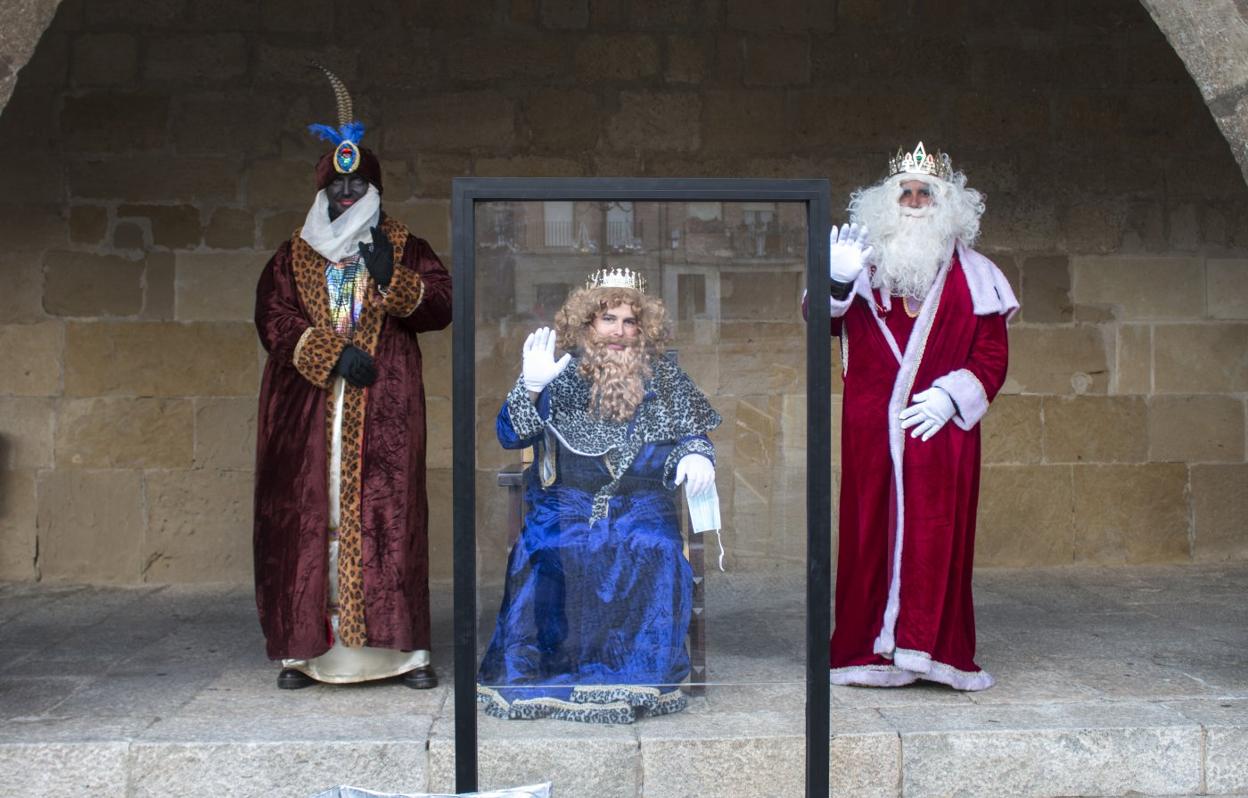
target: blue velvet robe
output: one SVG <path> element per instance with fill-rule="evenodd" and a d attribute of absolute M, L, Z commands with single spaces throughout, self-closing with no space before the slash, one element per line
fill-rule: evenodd
<path fill-rule="evenodd" d="M 686 454 L 697 453 L 713 458 L 713 448 L 706 434 L 720 419 L 682 371 L 662 360 L 634 419 L 626 424 L 594 420 L 583 411 L 587 389 L 573 362 L 533 405 L 519 383 L 498 414 L 497 435 L 505 449 L 535 447 L 535 464 L 525 472 L 526 517 L 522 534 L 510 553 L 505 591 L 494 634 L 478 671 L 479 696 L 488 714 L 509 718 L 552 717 L 589 722 L 628 723 L 640 712 L 664 714 L 685 708 L 679 685 L 691 671 L 686 641 L 692 602 L 692 571 L 683 551 L 673 479 L 677 461 Z M 565 404 L 583 404 L 568 413 Z M 685 393 L 675 403 L 671 392 Z"/>

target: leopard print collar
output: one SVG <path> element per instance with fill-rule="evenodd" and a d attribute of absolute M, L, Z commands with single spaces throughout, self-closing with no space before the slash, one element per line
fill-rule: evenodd
<path fill-rule="evenodd" d="M 599 456 L 626 447 L 629 442 L 647 443 L 677 440 L 688 436 L 704 434 L 719 425 L 721 418 L 688 376 L 666 358 L 656 358 L 651 362 L 652 375 L 646 384 L 644 398 L 633 419 L 627 423 L 602 419 L 589 411 L 590 385 L 578 372 L 579 358 L 575 357 L 549 386 L 550 413 L 547 425 L 571 451 L 588 456 Z"/>
<path fill-rule="evenodd" d="M 721 424 L 721 418 L 689 377 L 668 359 L 660 357 L 651 362 L 652 375 L 645 387 L 645 396 L 633 419 L 627 423 L 601 419 L 589 411 L 590 384 L 578 373 L 579 358 L 574 358 L 548 387 L 550 412 L 546 425 L 546 435 L 557 437 L 562 445 L 578 454 L 602 457 L 613 479 L 594 494 L 590 522 L 606 517 L 609 500 L 646 443 L 677 442 L 690 436 L 703 435 Z M 548 438 L 547 451 L 553 450 Z"/>

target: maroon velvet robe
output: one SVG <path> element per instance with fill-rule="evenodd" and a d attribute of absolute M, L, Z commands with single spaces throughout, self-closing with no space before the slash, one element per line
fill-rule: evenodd
<path fill-rule="evenodd" d="M 344 529 L 353 518 L 360 548 L 354 571 L 358 575 L 362 627 L 368 646 L 404 650 L 429 649 L 427 505 L 425 482 L 425 403 L 418 333 L 444 329 L 451 321 L 451 278 L 426 241 L 410 235 L 396 220 L 384 218 L 382 226 L 395 249 L 395 275 L 384 298 L 369 279 L 369 297 L 353 343 L 374 355 L 379 377 L 369 389 L 345 388 L 342 508 Z M 309 659 L 326 652 L 332 644 L 328 608 L 328 407 L 333 365 L 346 342 L 328 328 L 328 302 L 324 279 L 325 261 L 296 235 L 271 257 L 258 283 L 255 321 L 268 357 L 260 390 L 254 516 L 254 558 L 257 605 L 270 659 Z M 348 441 L 353 407 L 361 429 Z M 349 486 L 349 471 L 357 475 Z"/>
<path fill-rule="evenodd" d="M 1005 380 L 1008 358 L 1006 319 L 1018 305 L 999 271 L 981 255 L 959 248 L 948 267 L 941 271 L 915 319 L 907 318 L 899 298 L 886 313 L 864 273 L 848 299 L 834 304 L 833 334 L 841 337 L 844 377 L 840 518 L 834 631 L 830 646 L 832 681 L 839 684 L 900 685 L 922 678 L 966 689 L 984 689 L 993 680 L 974 663 L 975 631 L 971 586 L 980 463 L 980 419 Z M 928 441 L 911 438 L 897 417 L 916 394 L 937 384 L 947 390 L 960 412 Z M 977 282 L 981 296 L 994 298 L 978 308 L 967 281 Z M 961 260 L 972 260 L 977 271 L 969 279 Z"/>

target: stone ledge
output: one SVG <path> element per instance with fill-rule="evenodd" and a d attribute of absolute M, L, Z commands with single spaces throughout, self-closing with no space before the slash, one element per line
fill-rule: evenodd
<path fill-rule="evenodd" d="M 1209 771 L 1209 791 L 1244 790 L 1243 746 L 1248 736 L 1248 720 L 1240 710 L 1218 710 L 1213 701 L 1171 704 L 1027 705 L 859 710 L 855 715 L 874 719 L 878 732 L 836 733 L 832 741 L 832 796 L 960 795 L 967 796 L 1182 796 L 1200 792 L 1202 765 Z M 305 796 L 339 783 L 386 791 L 450 790 L 454 779 L 453 726 L 450 717 L 409 716 L 355 717 L 336 714 L 314 717 L 169 718 L 145 728 L 113 721 L 66 729 L 43 740 L 17 743 L 18 728 L 44 725 L 19 721 L 0 745 L 0 780 L 30 796 L 67 794 L 81 789 L 138 796 L 226 792 L 241 796 Z M 800 718 L 770 719 L 764 714 L 741 715 L 735 730 L 723 726 L 724 718 L 686 716 L 679 724 L 656 718 L 636 727 L 615 728 L 545 723 L 502 723 L 486 719 L 480 724 L 482 787 L 553 778 L 562 796 L 634 796 L 644 783 L 646 796 L 685 796 L 727 789 L 737 796 L 801 795 L 804 748 Z M 774 736 L 777 719 L 789 732 Z"/>
<path fill-rule="evenodd" d="M 896 798 L 901 795 L 1158 796 L 1246 793 L 1248 784 L 1248 678 L 1243 671 L 1242 595 L 1248 583 L 1248 565 L 1167 567 L 980 570 L 976 575 L 981 662 L 997 675 L 997 687 L 972 695 L 928 684 L 893 690 L 832 688 L 830 795 Z M 0 695 L 0 781 L 32 796 L 94 793 L 132 796 L 202 794 L 307 796 L 339 782 L 377 790 L 448 790 L 453 779 L 453 711 L 450 698 L 449 603 L 444 585 L 434 593 L 434 663 L 445 683 L 433 691 L 413 691 L 394 683 L 281 691 L 273 687 L 276 665 L 265 662 L 250 589 L 224 586 L 109 588 L 0 583 Z M 479 717 L 482 787 L 554 778 L 560 797 L 721 794 L 726 786 L 735 798 L 800 795 L 804 753 L 800 568 L 792 572 L 718 575 L 709 630 L 714 684 L 683 713 L 616 728 L 549 721 L 515 722 Z"/>
<path fill-rule="evenodd" d="M 990 708 L 941 708 L 937 714 L 927 709 L 885 709 L 880 712 L 901 729 L 903 793 L 907 796 L 957 795 L 967 797 L 1122 794 L 1131 791 L 1147 795 L 1198 791 L 1201 786 L 1202 728 L 1176 711 L 1153 705 L 1094 703 L 1085 705 L 1000 705 Z"/>

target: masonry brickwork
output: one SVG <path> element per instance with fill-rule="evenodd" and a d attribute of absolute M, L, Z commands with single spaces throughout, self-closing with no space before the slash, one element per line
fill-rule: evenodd
<path fill-rule="evenodd" d="M 423 0 L 419 2 L 64 0 L 14 83 L 0 119 L 0 149 L 8 154 L 0 215 L 0 578 L 133 582 L 248 581 L 255 398 L 263 356 L 250 321 L 255 280 L 270 252 L 300 224 L 312 194 L 311 164 L 322 148 L 303 131 L 307 121 L 332 119 L 330 94 L 308 59 L 330 62 L 350 85 L 385 167 L 385 204 L 450 262 L 450 180 L 458 175 L 827 177 L 838 200 L 878 176 L 886 153 L 919 140 L 947 149 L 989 199 L 981 247 L 1004 268 L 1021 296 L 1009 381 L 987 420 L 978 563 L 990 565 L 1209 561 L 1248 558 L 1248 535 L 1237 507 L 1248 493 L 1248 192 L 1237 159 L 1235 84 L 1202 78 L 1200 55 L 1176 43 L 1172 4 L 1119 0 L 1082 4 L 783 0 Z M 720 443 L 761 467 L 800 436 L 803 387 L 785 378 L 783 357 L 764 361 L 749 337 L 724 341 L 716 400 L 727 420 Z M 450 335 L 422 338 L 430 407 L 430 485 L 435 576 L 450 571 Z M 801 507 L 797 484 L 772 491 L 772 508 L 740 506 L 741 519 L 760 528 Z M 773 318 L 776 352 L 801 337 L 793 318 Z M 800 539 L 754 550 L 771 557 L 800 557 Z M 785 307 L 800 286 L 767 286 L 764 299 Z"/>

